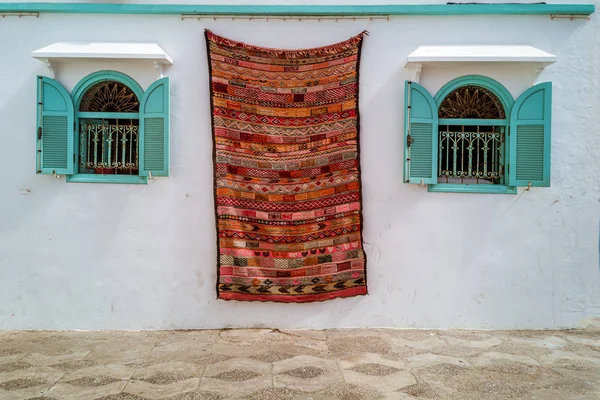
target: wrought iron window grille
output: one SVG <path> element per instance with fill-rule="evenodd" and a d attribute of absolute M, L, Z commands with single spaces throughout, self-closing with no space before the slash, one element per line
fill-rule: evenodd
<path fill-rule="evenodd" d="M 137 175 L 139 166 L 138 141 L 138 132 L 139 128 L 137 121 L 131 120 L 127 123 L 119 120 L 103 121 L 99 123 L 82 123 L 80 131 L 80 151 L 79 164 L 80 170 L 89 173 L 112 174 L 128 174 Z"/>
<path fill-rule="evenodd" d="M 438 109 L 439 124 L 438 149 L 438 183 L 471 184 L 503 184 L 505 175 L 505 152 L 506 136 L 508 129 L 505 110 L 497 96 L 487 89 L 479 86 L 470 85 L 457 88 L 444 98 Z"/>
<path fill-rule="evenodd" d="M 495 184 L 501 182 L 504 177 L 504 150 L 505 140 L 504 127 L 466 126 L 447 126 L 439 131 L 439 157 L 438 164 L 439 168 L 438 175 L 442 183 L 490 183 Z M 485 128 L 490 128 L 487 132 Z"/>
<path fill-rule="evenodd" d="M 120 82 L 112 81 L 102 81 L 89 88 L 83 97 L 79 109 L 81 118 L 79 120 L 79 160 L 78 164 L 80 173 L 109 175 L 138 175 L 139 169 L 139 100 L 133 91 L 127 86 Z"/>

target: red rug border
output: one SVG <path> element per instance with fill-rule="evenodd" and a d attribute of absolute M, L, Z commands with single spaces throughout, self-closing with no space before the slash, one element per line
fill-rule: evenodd
<path fill-rule="evenodd" d="M 227 292 L 220 292 L 218 298 L 222 300 L 253 301 L 287 303 L 297 303 L 316 302 L 339 298 L 349 297 L 368 294 L 367 287 L 365 286 L 358 286 L 332 292 L 306 295 L 265 295 L 247 294 Z"/>

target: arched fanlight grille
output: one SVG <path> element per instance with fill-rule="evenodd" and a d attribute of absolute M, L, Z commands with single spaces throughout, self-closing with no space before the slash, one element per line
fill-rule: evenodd
<path fill-rule="evenodd" d="M 505 111 L 498 97 L 488 90 L 480 86 L 468 85 L 470 86 L 463 86 L 454 90 L 444 98 L 439 108 L 438 113 L 438 118 L 462 118 L 485 119 L 505 119 Z"/>
<path fill-rule="evenodd" d="M 135 94 L 128 86 L 116 81 L 104 81 L 96 84 L 89 88 L 83 97 L 80 107 L 80 111 L 85 112 L 139 112 L 139 100 Z"/>

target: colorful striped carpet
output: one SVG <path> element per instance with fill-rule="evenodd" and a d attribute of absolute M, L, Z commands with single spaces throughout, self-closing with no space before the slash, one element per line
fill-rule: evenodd
<path fill-rule="evenodd" d="M 360 177 L 358 92 L 360 52 L 364 32 L 343 42 L 319 48 L 296 50 L 262 48 L 224 38 L 206 31 L 210 75 L 214 170 L 214 182 L 218 245 L 218 298 L 228 300 L 294 302 L 308 302 L 366 294 L 366 259 L 362 243 L 361 185 Z"/>

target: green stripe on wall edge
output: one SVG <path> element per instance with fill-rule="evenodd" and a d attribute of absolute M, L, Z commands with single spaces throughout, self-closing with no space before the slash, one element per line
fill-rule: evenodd
<path fill-rule="evenodd" d="M 331 6 L 317 5 L 206 5 L 176 4 L 121 4 L 55 3 L 32 3 L 15 2 L 11 3 L 0 3 L 0 13 L 36 12 L 41 13 L 74 13 L 97 14 L 182 14 L 205 15 L 289 16 L 318 16 L 401 15 L 578 15 L 589 15 L 595 12 L 595 4 L 447 4 L 425 5 L 335 5 Z"/>

